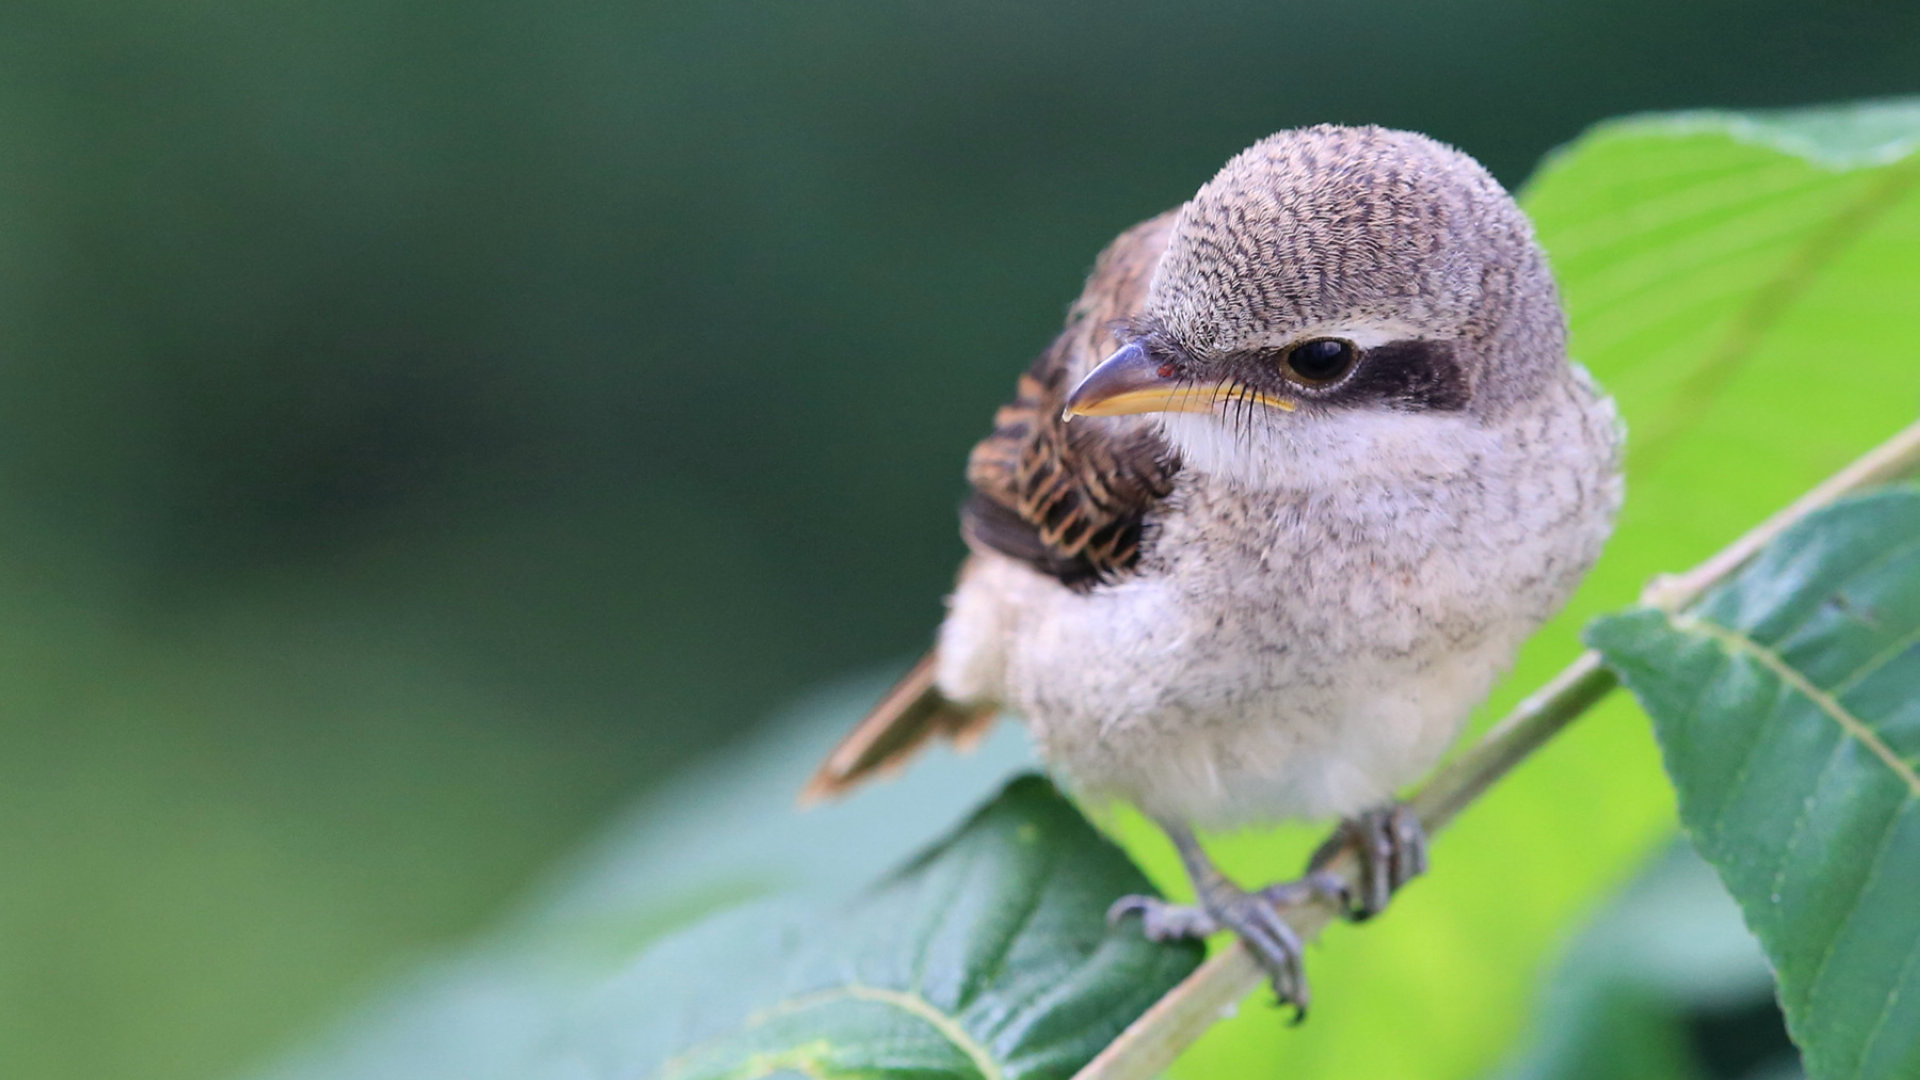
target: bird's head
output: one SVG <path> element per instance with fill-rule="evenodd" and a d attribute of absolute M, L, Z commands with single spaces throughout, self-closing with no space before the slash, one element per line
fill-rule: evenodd
<path fill-rule="evenodd" d="M 1189 468 L 1264 487 L 1346 482 L 1371 474 L 1446 473 L 1465 469 L 1498 433 L 1499 422 L 1566 374 L 1564 321 L 1554 283 L 1527 219 L 1500 185 L 1472 158 L 1422 135 L 1382 129 L 1322 126 L 1274 134 L 1235 157 L 1180 210 L 1139 317 L 1119 328 L 1119 347 L 1076 386 L 1065 405 L 1068 417 L 1152 413 Z"/>

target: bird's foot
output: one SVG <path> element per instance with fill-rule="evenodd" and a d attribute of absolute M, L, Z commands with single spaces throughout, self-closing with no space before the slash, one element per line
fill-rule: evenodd
<path fill-rule="evenodd" d="M 1158 897 L 1149 895 L 1128 895 L 1120 898 L 1109 907 L 1107 915 L 1108 924 L 1116 926 L 1133 914 L 1141 917 L 1143 935 L 1151 941 L 1159 942 L 1205 938 L 1223 929 L 1223 925 L 1200 906 L 1175 904 Z"/>
<path fill-rule="evenodd" d="M 1427 838 L 1423 825 L 1410 807 L 1398 803 L 1370 810 L 1357 817 L 1343 821 L 1337 831 L 1310 857 L 1307 876 L 1295 886 L 1317 881 L 1319 889 L 1336 889 L 1352 921 L 1364 921 L 1382 912 L 1398 889 L 1427 870 Z M 1342 851 L 1351 851 L 1357 859 L 1360 873 L 1357 887 L 1349 890 L 1324 869 Z"/>
<path fill-rule="evenodd" d="M 1110 923 L 1117 923 L 1130 915 L 1141 915 L 1144 935 L 1153 941 L 1199 938 L 1230 928 L 1268 976 L 1280 1001 L 1295 1006 L 1295 1024 L 1305 1019 L 1311 996 L 1304 971 L 1302 942 L 1267 891 L 1251 894 L 1224 880 L 1215 880 L 1202 886 L 1199 905 L 1177 905 L 1153 896 L 1127 896 L 1114 903 L 1107 912 Z"/>

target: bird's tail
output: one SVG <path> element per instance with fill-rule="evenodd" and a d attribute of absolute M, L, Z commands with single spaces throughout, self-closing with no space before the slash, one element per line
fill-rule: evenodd
<path fill-rule="evenodd" d="M 835 748 L 799 795 L 802 806 L 841 795 L 870 776 L 900 767 L 935 736 L 946 736 L 962 749 L 973 747 L 986 735 L 998 711 L 996 706 L 964 705 L 950 701 L 937 690 L 934 680 L 935 654 L 924 656 Z"/>

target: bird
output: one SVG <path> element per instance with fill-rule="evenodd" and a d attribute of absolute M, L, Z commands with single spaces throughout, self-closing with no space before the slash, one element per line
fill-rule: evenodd
<path fill-rule="evenodd" d="M 1622 501 L 1623 426 L 1610 398 L 1569 354 L 1566 317 L 1548 261 L 1524 212 L 1486 169 L 1465 153 L 1422 134 L 1373 126 L 1319 125 L 1273 133 L 1232 158 L 1185 203 L 1124 231 L 1099 256 L 1057 339 L 1034 360 L 968 459 L 961 531 L 968 550 L 931 650 L 824 761 L 802 798 L 834 797 L 941 736 L 969 745 L 1004 711 L 1022 718 L 1048 770 L 1085 801 L 1131 803 L 1168 835 L 1193 883 L 1195 904 L 1125 896 L 1109 912 L 1114 922 L 1136 916 L 1155 941 L 1234 931 L 1301 1019 L 1310 999 L 1298 938 L 1281 912 L 1304 894 L 1328 896 L 1353 920 L 1374 916 L 1427 865 L 1426 836 L 1397 793 L 1435 766 L 1529 635 L 1560 609 L 1600 554 Z M 1214 867 L 1196 832 L 1298 819 L 1337 819 L 1340 825 L 1298 879 L 1247 889 Z M 1343 848 L 1358 857 L 1358 883 L 1350 888 L 1323 868 Z"/>

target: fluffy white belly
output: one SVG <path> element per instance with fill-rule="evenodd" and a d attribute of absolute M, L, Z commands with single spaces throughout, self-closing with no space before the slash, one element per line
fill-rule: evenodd
<path fill-rule="evenodd" d="M 1386 800 L 1433 765 L 1508 659 L 1524 626 L 1487 627 L 1457 641 L 1432 628 L 1410 641 L 1405 611 L 1381 611 L 1377 626 L 1351 624 L 1332 634 L 1315 619 L 1270 609 L 1197 606 L 1174 580 L 1135 581 L 1085 594 L 1070 593 L 1015 562 L 983 562 L 958 594 L 941 655 L 957 655 L 975 596 L 1015 623 L 996 636 L 1008 647 L 972 654 L 1001 668 L 1001 700 L 1025 718 L 1046 759 L 1086 796 L 1124 798 L 1151 814 L 1215 827 L 1286 818 L 1349 814 Z M 1025 605 L 1002 606 L 1010 594 L 1027 598 Z M 966 673 L 942 683 L 957 690 Z"/>
<path fill-rule="evenodd" d="M 1514 497 L 1511 514 L 1483 505 L 1463 514 L 1428 514 L 1421 528 L 1409 507 L 1433 506 L 1430 494 L 1407 492 L 1408 507 L 1385 507 L 1375 533 L 1351 507 L 1277 499 L 1269 504 L 1201 488 L 1170 507 L 1154 550 L 1164 553 L 1129 579 L 1079 593 L 996 554 L 977 555 L 964 574 L 941 634 L 939 684 L 959 700 L 996 701 L 1022 714 L 1050 765 L 1085 796 L 1126 799 L 1150 814 L 1212 827 L 1355 812 L 1387 800 L 1434 765 L 1526 637 L 1561 604 L 1597 554 L 1614 498 L 1594 500 L 1594 527 L 1540 529 L 1541 513 L 1568 514 L 1569 504 Z"/>

